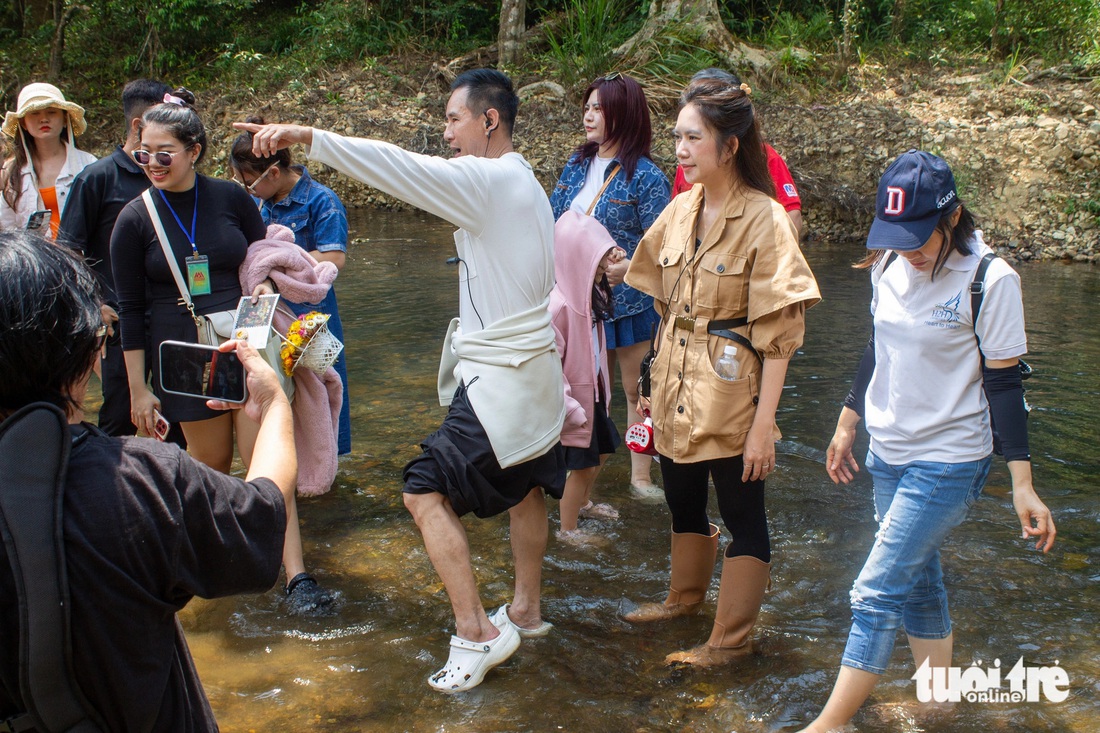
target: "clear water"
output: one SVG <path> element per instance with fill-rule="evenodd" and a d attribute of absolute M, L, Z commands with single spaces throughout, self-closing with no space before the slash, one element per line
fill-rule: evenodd
<path fill-rule="evenodd" d="M 706 640 L 718 581 L 701 616 L 635 629 L 618 618 L 619 599 L 660 599 L 667 587 L 669 517 L 663 504 L 643 504 L 629 495 L 626 455 L 616 455 L 598 482 L 597 495 L 621 510 L 621 521 L 599 524 L 608 544 L 584 551 L 550 540 L 544 575 L 544 615 L 556 625 L 550 638 L 525 642 L 516 655 L 471 693 L 448 697 L 431 691 L 425 678 L 444 663 L 453 626 L 449 603 L 400 498 L 402 467 L 444 414 L 434 397 L 440 339 L 456 306 L 456 271 L 443 261 L 453 254 L 450 226 L 426 215 L 370 212 L 355 217 L 353 234 L 366 240 L 353 246 L 338 285 L 352 381 L 354 456 L 341 461 L 338 481 L 329 495 L 299 502 L 308 563 L 322 583 L 343 593 L 343 611 L 332 619 L 294 619 L 283 614 L 279 593 L 194 603 L 183 614 L 192 651 L 223 730 L 414 731 L 793 731 L 819 711 L 832 685 L 849 624 L 847 593 L 871 543 L 874 528 L 868 480 L 840 489 L 829 481 L 820 460 L 868 333 L 868 279 L 847 265 L 861 253 L 858 245 L 809 244 L 806 249 L 826 299 L 809 313 L 807 342 L 792 366 L 779 417 L 784 433 L 780 469 L 768 482 L 775 582 L 759 618 L 757 653 L 733 666 L 705 671 L 665 668 L 664 655 Z M 1065 703 L 962 703 L 946 718 L 924 721 L 916 710 L 909 649 L 899 644 L 892 667 L 854 723 L 862 731 L 1100 731 L 1100 643 L 1097 639 L 1100 519 L 1098 437 L 1100 279 L 1095 268 L 1050 263 L 1023 266 L 1033 378 L 1028 386 L 1036 485 L 1055 513 L 1059 534 L 1056 550 L 1044 558 L 1019 541 L 1006 471 L 996 467 L 983 499 L 945 547 L 945 565 L 956 627 L 956 665 L 999 658 L 1009 667 L 1023 654 L 1028 664 L 1061 665 L 1068 673 L 1073 692 Z M 511 599 L 506 519 L 466 522 L 483 601 L 491 609 Z"/>

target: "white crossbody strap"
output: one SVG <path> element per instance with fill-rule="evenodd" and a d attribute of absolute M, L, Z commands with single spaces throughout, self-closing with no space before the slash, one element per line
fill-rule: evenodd
<path fill-rule="evenodd" d="M 154 201 L 152 197 L 152 188 L 148 188 L 141 194 L 161 245 L 164 254 L 183 300 L 194 318 L 195 313 L 189 292 L 169 242 L 160 217 L 156 210 Z"/>

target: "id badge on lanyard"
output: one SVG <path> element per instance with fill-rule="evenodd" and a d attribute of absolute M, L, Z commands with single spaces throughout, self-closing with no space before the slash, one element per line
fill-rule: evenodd
<path fill-rule="evenodd" d="M 207 295 L 211 293 L 210 275 L 208 257 L 204 255 L 195 255 L 185 258 L 187 270 L 188 288 L 191 296 Z"/>

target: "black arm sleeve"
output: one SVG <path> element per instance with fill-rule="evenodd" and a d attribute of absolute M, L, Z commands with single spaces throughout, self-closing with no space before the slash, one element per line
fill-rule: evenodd
<path fill-rule="evenodd" d="M 876 366 L 874 333 L 873 330 L 861 360 L 857 373 L 850 391 L 844 400 L 844 405 L 855 412 L 862 418 L 864 417 L 865 399 L 870 380 Z"/>
<path fill-rule="evenodd" d="M 1030 460 L 1027 424 L 1027 411 L 1025 405 L 1019 365 L 995 369 L 983 365 L 983 384 L 990 407 L 991 418 L 1006 461 Z"/>

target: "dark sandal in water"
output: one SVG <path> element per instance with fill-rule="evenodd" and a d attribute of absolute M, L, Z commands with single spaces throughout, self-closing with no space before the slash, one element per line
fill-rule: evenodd
<path fill-rule="evenodd" d="M 297 616 L 326 616 L 335 613 L 338 594 L 322 588 L 312 576 L 304 572 L 296 575 L 287 584 L 285 590 L 289 614 Z"/>

